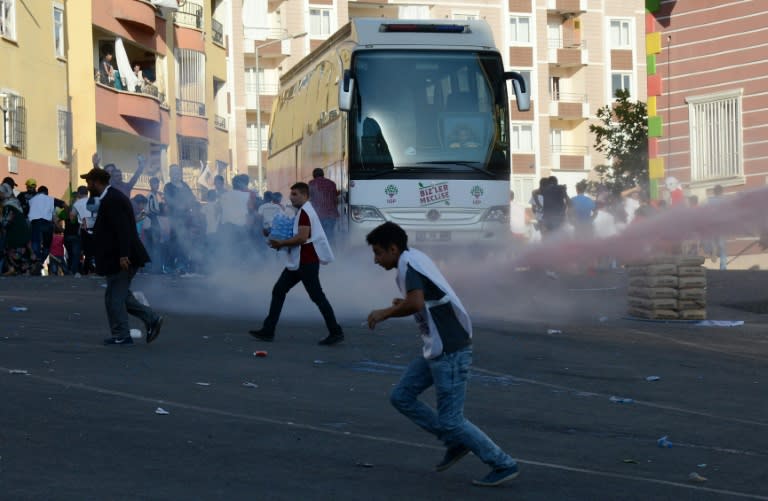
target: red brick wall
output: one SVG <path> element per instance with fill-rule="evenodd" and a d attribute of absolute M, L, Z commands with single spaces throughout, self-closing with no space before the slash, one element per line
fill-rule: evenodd
<path fill-rule="evenodd" d="M 657 98 L 657 112 L 664 120 L 664 137 L 660 138 L 658 146 L 660 156 L 665 158 L 667 173 L 683 181 L 690 180 L 690 154 L 688 97 L 743 89 L 742 106 L 744 169 L 748 187 L 765 186 L 768 173 L 768 123 L 765 119 L 768 108 L 765 77 L 768 73 L 768 60 L 765 47 L 768 43 L 768 10 L 763 3 L 746 1 L 723 4 L 706 0 L 687 0 L 663 3 L 654 20 L 656 30 L 661 32 L 663 51 L 657 56 L 656 67 L 661 80 L 663 94 Z"/>

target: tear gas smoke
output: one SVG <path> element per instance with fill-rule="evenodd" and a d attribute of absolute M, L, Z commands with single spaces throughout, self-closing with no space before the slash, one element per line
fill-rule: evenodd
<path fill-rule="evenodd" d="M 481 255 L 471 248 L 423 249 L 434 258 L 474 319 L 538 321 L 546 321 L 617 315 L 625 307 L 621 295 L 614 292 L 620 280 L 615 276 L 582 277 L 580 286 L 595 287 L 596 293 L 569 293 L 566 282 L 547 279 L 540 270 L 568 269 L 574 265 L 591 266 L 600 257 L 612 257 L 623 263 L 650 257 L 686 240 L 712 240 L 722 237 L 753 234 L 768 229 L 768 187 L 724 198 L 716 202 L 692 208 L 673 208 L 645 220 L 637 220 L 616 236 L 603 239 L 583 239 L 558 236 L 539 243 L 518 247 L 506 246 Z M 143 284 L 142 288 L 159 309 L 176 313 L 237 317 L 253 322 L 252 328 L 259 327 L 269 308 L 272 288 L 284 266 L 274 250 L 263 248 L 244 259 L 242 247 L 221 246 L 208 275 L 198 279 L 159 279 Z M 395 272 L 384 270 L 374 263 L 370 249 L 361 242 L 357 248 L 337 253 L 336 262 L 320 268 L 321 283 L 341 325 L 347 329 L 358 328 L 371 309 L 384 307 L 400 294 L 395 284 Z M 288 294 L 279 323 L 304 323 L 316 326 L 318 338 L 323 336 L 325 329 L 321 315 L 299 284 Z M 518 271 L 525 267 L 532 271 Z"/>
<path fill-rule="evenodd" d="M 671 208 L 647 219 L 634 221 L 618 235 L 603 239 L 571 239 L 560 236 L 526 248 L 513 262 L 513 266 L 552 269 L 565 269 L 572 265 L 590 265 L 597 257 L 612 257 L 623 263 L 639 260 L 658 254 L 669 253 L 670 248 L 687 240 L 713 240 L 718 238 L 749 234 L 756 234 L 768 230 L 768 188 L 761 188 L 721 199 L 716 202 L 689 208 Z"/>

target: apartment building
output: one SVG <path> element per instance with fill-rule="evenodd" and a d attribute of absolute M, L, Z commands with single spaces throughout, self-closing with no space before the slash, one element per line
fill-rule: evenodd
<path fill-rule="evenodd" d="M 629 89 L 633 98 L 645 101 L 646 63 L 643 1 L 575 0 L 516 0 L 469 2 L 434 1 L 421 3 L 405 3 L 386 0 L 350 1 L 341 0 L 279 1 L 244 0 L 242 13 L 244 49 L 245 93 L 233 97 L 245 107 L 241 119 L 247 131 L 235 133 L 237 142 L 248 141 L 244 159 L 256 179 L 257 166 L 265 163 L 270 109 L 275 96 L 280 76 L 352 18 L 375 17 L 410 19 L 483 19 L 488 22 L 508 68 L 520 71 L 528 78 L 533 90 L 532 111 L 521 113 L 512 105 L 513 167 L 512 183 L 518 199 L 527 201 L 540 176 L 556 175 L 570 186 L 587 177 L 592 168 L 607 161 L 591 147 L 594 141 L 588 130 L 588 124 L 598 108 L 611 102 L 616 88 Z"/>
<path fill-rule="evenodd" d="M 71 106 L 74 113 L 72 177 L 90 169 L 92 153 L 98 152 L 103 164 L 114 163 L 120 168 L 126 181 L 136 171 L 138 153 L 147 158 L 147 166 L 136 187 L 147 190 L 151 175 L 167 182 L 169 165 L 178 163 L 183 169 L 185 180 L 195 189 L 202 173 L 227 174 L 230 162 L 227 116 L 227 54 L 224 24 L 226 9 L 222 8 L 222 0 L 186 0 L 178 3 L 166 0 L 93 0 L 89 2 L 70 2 L 67 16 Z M 109 65 L 114 68 L 114 74 L 110 75 Z"/>
<path fill-rule="evenodd" d="M 632 99 L 645 101 L 646 60 L 644 49 L 644 5 L 641 1 L 619 2 L 596 0 L 510 0 L 505 38 L 509 45 L 509 66 L 523 70 L 530 78 L 533 91 L 533 108 L 527 113 L 512 112 L 513 154 L 513 189 L 527 202 L 531 190 L 538 185 L 538 178 L 553 174 L 575 194 L 575 183 L 588 177 L 592 168 L 610 162 L 593 148 L 594 138 L 589 131 L 589 125 L 598 108 L 611 103 L 617 89 L 629 90 Z"/>
<path fill-rule="evenodd" d="M 13 178 L 23 191 L 25 179 L 34 178 L 38 184 L 47 186 L 51 195 L 63 198 L 68 187 L 71 144 L 71 111 L 69 107 L 67 88 L 68 71 L 66 53 L 63 2 L 41 1 L 24 3 L 12 0 L 1 0 L 0 5 L 0 59 L 4 67 L 0 74 L 0 130 L 2 137 L 0 148 L 0 174 Z"/>
<path fill-rule="evenodd" d="M 78 176 L 91 168 L 93 153 L 100 155 L 102 165 L 112 163 L 120 168 L 127 181 L 137 169 L 137 154 L 143 154 L 148 163 L 135 188 L 147 189 L 151 175 L 167 181 L 169 164 L 181 164 L 186 180 L 196 189 L 202 173 L 232 175 L 228 129 L 227 41 L 225 0 L 96 0 L 79 2 L 2 0 L 0 4 L 0 57 L 9 70 L 0 73 L 0 111 L 2 115 L 3 148 L 0 152 L 0 167 L 5 166 L 19 184 L 30 177 L 45 185 L 57 196 L 64 197 L 67 190 L 82 183 Z"/>

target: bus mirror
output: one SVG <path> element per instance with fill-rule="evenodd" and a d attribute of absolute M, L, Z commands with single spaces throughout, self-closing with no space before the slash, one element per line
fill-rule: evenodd
<path fill-rule="evenodd" d="M 526 111 L 530 110 L 530 90 L 522 75 L 516 72 L 505 72 L 504 74 L 505 80 L 512 80 L 512 85 L 515 95 L 519 111 Z"/>
<path fill-rule="evenodd" d="M 351 70 L 344 70 L 343 81 L 339 88 L 339 109 L 343 111 L 350 111 L 352 107 L 352 103 L 354 92 L 354 80 L 352 77 Z"/>

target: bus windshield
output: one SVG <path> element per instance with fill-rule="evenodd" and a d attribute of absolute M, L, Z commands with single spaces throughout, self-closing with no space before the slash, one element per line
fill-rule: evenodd
<path fill-rule="evenodd" d="M 502 63 L 498 53 L 461 51 L 358 51 L 353 61 L 356 94 L 349 122 L 350 154 L 350 178 L 355 179 L 418 177 L 428 178 L 437 175 L 448 178 L 508 180 L 510 171 L 508 128 L 508 107 Z"/>

